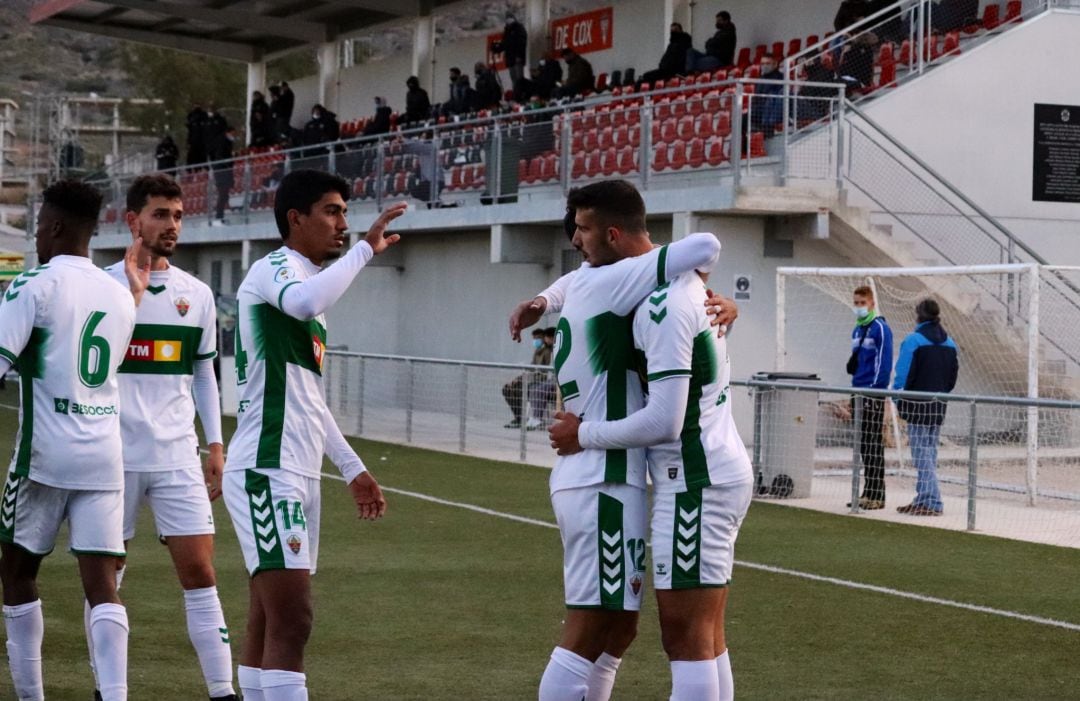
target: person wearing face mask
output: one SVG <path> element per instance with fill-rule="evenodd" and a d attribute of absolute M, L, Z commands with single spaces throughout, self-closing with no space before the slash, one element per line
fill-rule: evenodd
<path fill-rule="evenodd" d="M 658 80 L 667 80 L 684 72 L 687 54 L 692 48 L 692 36 L 684 31 L 680 23 L 673 22 L 670 27 L 669 42 L 665 51 L 661 58 L 657 69 L 644 73 L 640 79 L 641 83 L 647 82 L 651 84 Z"/>
<path fill-rule="evenodd" d="M 504 426 L 504 428 L 516 429 L 521 427 L 523 410 L 523 389 L 527 381 L 530 387 L 530 397 L 532 386 L 546 378 L 546 373 L 530 372 L 519 375 L 502 387 L 502 394 L 513 415 L 513 419 Z M 533 345 L 534 349 L 531 364 L 533 365 L 546 366 L 551 364 L 552 348 L 544 343 L 544 330 L 539 328 L 532 331 Z"/>
<path fill-rule="evenodd" d="M 391 129 L 391 120 L 392 110 L 386 103 L 385 97 L 374 97 L 375 111 L 374 118 L 366 124 L 362 132 L 363 136 L 368 136 L 389 133 Z"/>
<path fill-rule="evenodd" d="M 732 21 L 730 13 L 726 11 L 717 12 L 715 25 L 717 32 L 706 42 L 704 53 L 691 49 L 686 53 L 686 71 L 690 73 L 704 71 L 708 71 L 727 66 L 733 65 L 737 40 L 736 27 Z"/>
<path fill-rule="evenodd" d="M 556 389 L 553 375 L 537 371 L 534 375 L 529 388 L 529 400 L 532 411 L 532 417 L 526 424 L 528 430 L 537 430 L 547 428 L 554 408 L 556 396 Z M 548 360 L 552 357 L 557 331 L 555 327 L 549 327 L 542 330 L 542 344 L 538 346 L 535 337 L 533 341 L 534 348 L 542 352 L 546 352 Z"/>
<path fill-rule="evenodd" d="M 753 131 L 763 132 L 768 136 L 774 135 L 777 127 L 783 123 L 783 85 L 779 83 L 757 84 L 755 93 L 751 100 L 751 126 Z M 761 79 L 779 81 L 783 80 L 783 73 L 778 68 L 778 59 L 771 55 L 765 55 L 761 62 Z"/>
<path fill-rule="evenodd" d="M 851 337 L 852 351 L 847 363 L 847 371 L 852 377 L 852 387 L 857 388 L 888 389 L 893 366 L 893 349 L 892 332 L 884 317 L 877 312 L 873 290 L 864 284 L 853 291 L 853 311 L 856 321 Z M 861 401 L 860 444 L 860 456 L 863 467 L 863 490 L 858 503 L 859 508 L 869 510 L 883 509 L 885 505 L 884 454 L 882 435 L 885 399 L 873 397 L 862 397 L 855 395 L 852 402 Z"/>

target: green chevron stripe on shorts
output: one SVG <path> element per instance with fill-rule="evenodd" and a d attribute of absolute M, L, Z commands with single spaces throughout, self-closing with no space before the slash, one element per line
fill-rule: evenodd
<path fill-rule="evenodd" d="M 623 504 L 617 499 L 599 492 L 598 497 L 599 577 L 601 609 L 624 610 L 624 593 L 626 584 L 623 539 Z"/>
<path fill-rule="evenodd" d="M 258 556 L 259 564 L 252 574 L 259 571 L 285 568 L 285 563 L 281 539 L 277 531 L 269 477 L 248 469 L 245 473 L 245 490 L 248 496 L 251 514 L 254 540 Z"/>
<path fill-rule="evenodd" d="M 703 495 L 701 489 L 675 494 L 675 502 L 673 532 L 673 567 L 671 583 L 673 589 L 697 588 L 701 586 L 700 571 L 701 529 Z"/>
<path fill-rule="evenodd" d="M 0 540 L 7 542 L 14 542 L 14 535 L 15 517 L 18 491 L 23 479 L 11 470 L 8 475 L 0 502 Z"/>

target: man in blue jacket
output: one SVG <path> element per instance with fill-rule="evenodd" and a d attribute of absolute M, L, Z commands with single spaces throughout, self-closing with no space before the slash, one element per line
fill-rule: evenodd
<path fill-rule="evenodd" d="M 892 368 L 892 333 L 884 317 L 877 314 L 873 290 L 864 284 L 853 291 L 853 311 L 857 321 L 850 340 L 852 351 L 846 369 L 852 376 L 852 387 L 859 388 L 888 389 Z M 858 506 L 866 510 L 883 509 L 885 504 L 884 453 L 882 435 L 885 399 L 855 396 L 853 401 L 861 401 L 860 452 L 864 479 L 863 490 Z"/>
<path fill-rule="evenodd" d="M 924 299 L 916 305 L 917 324 L 914 331 L 904 339 L 900 349 L 893 388 L 914 391 L 945 393 L 951 392 L 956 384 L 959 365 L 956 345 L 941 326 L 939 305 L 934 299 Z M 943 507 L 936 472 L 937 453 L 940 429 L 948 404 L 935 400 L 901 400 L 896 403 L 899 416 L 906 421 L 913 462 L 917 471 L 916 498 L 909 504 L 898 508 L 898 512 L 918 516 L 934 516 L 942 514 Z"/>

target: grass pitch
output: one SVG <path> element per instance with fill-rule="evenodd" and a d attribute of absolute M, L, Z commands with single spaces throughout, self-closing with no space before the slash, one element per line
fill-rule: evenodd
<path fill-rule="evenodd" d="M 746 699 L 1076 699 L 1080 693 L 1080 631 L 758 569 L 766 565 L 1077 624 L 1080 620 L 1080 551 L 812 512 L 755 502 L 739 537 L 738 560 L 755 566 L 736 566 L 727 619 L 738 697 Z M 325 480 L 319 572 L 314 581 L 317 623 L 308 650 L 308 680 L 312 698 L 321 701 L 368 699 L 532 699 L 562 619 L 560 543 L 555 529 L 391 492 L 389 516 L 377 524 L 358 523 L 343 484 Z M 157 543 L 148 511 L 129 550 L 129 567 L 122 591 L 132 625 L 129 683 L 132 698 L 205 699 L 203 682 L 185 631 L 182 598 L 165 548 Z M 384 486 L 550 523 L 546 470 L 359 440 L 354 445 Z M 64 533 L 55 553 L 44 561 L 40 581 L 46 624 L 44 655 L 46 689 L 49 699 L 90 699 L 92 687 L 82 627 L 82 597 Z M 656 701 L 669 695 L 669 672 L 659 641 L 654 600 L 647 597 L 637 641 L 625 657 L 613 698 Z M 215 506 L 219 534 L 216 560 L 221 596 L 237 653 L 242 635 L 246 601 L 246 573 L 228 517 L 220 501 Z M 0 454 L 12 448 L 16 425 L 15 412 L 0 408 Z M 13 697 L 8 674 L 0 672 L 0 699 Z M 12 386 L 0 394 L 0 405 L 17 403 Z"/>

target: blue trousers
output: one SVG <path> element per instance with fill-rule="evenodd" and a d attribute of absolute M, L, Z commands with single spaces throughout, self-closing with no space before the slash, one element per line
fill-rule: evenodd
<path fill-rule="evenodd" d="M 937 511 L 943 508 L 936 471 L 940 426 L 908 423 L 907 427 L 913 462 L 917 471 L 916 496 L 912 503 L 917 506 L 923 506 Z"/>

